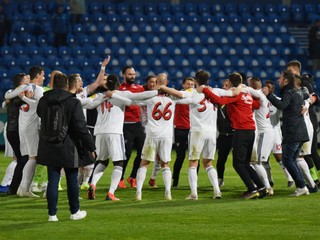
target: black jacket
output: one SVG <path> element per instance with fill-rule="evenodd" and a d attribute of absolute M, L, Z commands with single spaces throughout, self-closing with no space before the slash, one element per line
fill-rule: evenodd
<path fill-rule="evenodd" d="M 41 135 L 41 130 L 40 133 L 40 137 L 38 150 L 37 163 L 43 165 L 57 167 L 62 167 L 75 168 L 93 163 L 93 159 L 85 164 L 82 163 L 82 159 L 77 157 L 76 148 L 77 147 L 81 146 L 80 151 L 78 147 L 79 156 L 83 157 L 83 153 L 88 156 L 88 153 L 95 151 L 95 144 L 86 126 L 86 123 L 80 101 L 78 99 L 74 98 L 72 94 L 66 91 L 59 89 L 54 89 L 44 93 L 44 95 L 39 101 L 37 109 L 37 113 L 40 118 L 44 115 L 45 109 L 50 102 L 59 102 L 66 101 L 68 110 L 71 115 L 70 118 L 70 122 L 67 135 L 63 144 L 54 144 L 44 141 Z"/>
<path fill-rule="evenodd" d="M 18 126 L 19 114 L 19 110 L 20 106 L 24 103 L 19 97 L 14 97 L 16 98 L 11 99 L 8 105 L 6 106 L 7 110 L 7 131 L 19 132 L 18 131 Z"/>
<path fill-rule="evenodd" d="M 273 94 L 269 94 L 267 97 L 272 104 L 279 109 L 283 110 L 283 122 L 282 127 L 283 143 L 296 142 L 305 142 L 309 140 L 309 139 L 305 122 L 304 117 L 301 113 L 301 109 L 304 102 L 304 98 L 302 90 L 293 88 L 290 88 L 287 84 L 281 91 L 280 95 L 282 99 L 277 99 Z"/>

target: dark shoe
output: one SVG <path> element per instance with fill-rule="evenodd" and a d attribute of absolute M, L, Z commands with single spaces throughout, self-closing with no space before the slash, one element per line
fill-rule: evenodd
<path fill-rule="evenodd" d="M 288 181 L 287 187 L 290 188 L 294 186 L 294 182 L 292 181 Z"/>
<path fill-rule="evenodd" d="M 243 196 L 244 199 L 255 199 L 259 197 L 259 193 L 256 189 L 255 191 L 249 192 L 244 193 Z"/>
<path fill-rule="evenodd" d="M 262 188 L 258 190 L 259 194 L 259 198 L 264 198 L 267 194 L 267 190 L 264 186 L 264 188 Z"/>
<path fill-rule="evenodd" d="M 314 188 L 309 187 L 311 188 L 308 188 L 310 194 L 311 193 L 317 193 L 318 191 L 318 187 L 316 184 Z"/>
<path fill-rule="evenodd" d="M 96 199 L 95 198 L 95 192 L 96 188 L 94 184 L 90 184 L 89 188 L 87 192 L 87 199 L 92 200 Z"/>

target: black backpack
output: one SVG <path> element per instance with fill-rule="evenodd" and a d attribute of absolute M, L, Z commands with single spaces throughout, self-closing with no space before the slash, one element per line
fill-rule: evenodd
<path fill-rule="evenodd" d="M 41 120 L 41 135 L 42 139 L 49 143 L 56 144 L 62 144 L 64 141 L 67 135 L 69 127 L 69 115 L 67 105 L 67 101 L 64 101 L 57 104 L 48 104 L 43 117 Z"/>

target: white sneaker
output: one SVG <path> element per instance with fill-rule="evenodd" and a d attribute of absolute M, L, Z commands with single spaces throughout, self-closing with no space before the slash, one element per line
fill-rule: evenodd
<path fill-rule="evenodd" d="M 271 187 L 267 189 L 268 193 L 266 194 L 269 196 L 273 196 L 274 194 L 273 188 Z"/>
<path fill-rule="evenodd" d="M 165 199 L 168 200 L 172 200 L 171 191 L 165 191 Z"/>
<path fill-rule="evenodd" d="M 49 218 L 48 221 L 51 222 L 57 222 L 58 220 L 57 216 L 56 215 L 50 216 L 49 214 Z"/>
<path fill-rule="evenodd" d="M 80 220 L 86 217 L 87 213 L 86 211 L 82 211 L 78 210 L 76 213 L 72 214 L 71 213 L 70 220 Z"/>
<path fill-rule="evenodd" d="M 198 200 L 198 196 L 194 194 L 190 194 L 189 196 L 184 199 L 188 200 Z"/>
<path fill-rule="evenodd" d="M 31 192 L 39 193 L 43 191 L 37 186 L 32 186 L 30 189 Z"/>
<path fill-rule="evenodd" d="M 221 199 L 222 197 L 222 195 L 220 191 L 218 192 L 214 192 L 213 200 L 214 199 Z"/>
<path fill-rule="evenodd" d="M 41 191 L 46 191 L 47 187 L 47 183 L 45 182 L 41 184 L 41 189 L 40 187 Z"/>
<path fill-rule="evenodd" d="M 141 192 L 137 192 L 135 196 L 135 200 L 140 201 L 142 200 L 142 193 Z"/>
<path fill-rule="evenodd" d="M 308 189 L 306 186 L 303 188 L 297 188 L 294 193 L 289 196 L 297 197 L 303 195 L 308 195 L 310 194 Z"/>
<path fill-rule="evenodd" d="M 28 197 L 35 198 L 39 198 L 39 196 L 32 193 L 33 192 L 27 191 L 29 192 L 23 192 L 21 189 L 20 192 L 19 196 L 22 197 Z"/>

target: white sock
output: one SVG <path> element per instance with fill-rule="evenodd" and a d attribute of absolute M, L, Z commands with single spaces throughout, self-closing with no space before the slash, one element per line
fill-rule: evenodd
<path fill-rule="evenodd" d="M 35 173 L 36 167 L 36 160 L 31 160 L 29 159 L 23 169 L 23 173 L 21 182 L 20 186 L 22 191 L 24 192 L 28 192 L 33 178 Z"/>
<path fill-rule="evenodd" d="M 157 176 L 161 168 L 161 166 L 159 161 L 155 161 L 153 167 L 152 173 L 150 178 L 152 179 L 156 179 Z"/>
<path fill-rule="evenodd" d="M 6 186 L 10 185 L 13 177 L 15 166 L 16 168 L 17 162 L 16 160 L 12 160 L 10 164 L 8 166 L 6 170 L 5 175 L 2 180 L 1 185 L 2 186 Z"/>
<path fill-rule="evenodd" d="M 305 158 L 299 157 L 295 160 L 297 160 L 297 164 L 299 167 L 299 168 L 303 175 L 306 181 L 309 185 L 310 186 L 313 188 L 314 188 L 316 184 L 315 183 L 310 173 L 309 168 L 307 162 L 303 159 Z"/>
<path fill-rule="evenodd" d="M 90 181 L 89 180 L 94 168 L 94 164 L 90 164 L 90 165 L 84 167 L 84 174 L 82 184 L 86 184 Z"/>
<path fill-rule="evenodd" d="M 136 183 L 137 187 L 136 187 L 137 189 L 137 193 L 141 193 L 143 184 L 146 176 L 147 170 L 148 169 L 144 167 L 140 167 L 137 172 Z"/>
<path fill-rule="evenodd" d="M 257 163 L 254 163 L 252 164 L 259 177 L 263 184 L 266 188 L 271 188 L 268 178 L 267 173 L 264 167 L 261 165 Z"/>
<path fill-rule="evenodd" d="M 218 181 L 217 172 L 214 168 L 213 166 L 210 166 L 206 168 L 207 173 L 210 181 L 213 187 L 215 193 L 219 193 L 220 191 L 219 185 Z"/>
<path fill-rule="evenodd" d="M 107 167 L 103 164 L 99 163 L 94 170 L 92 179 L 91 184 L 94 184 L 92 185 L 96 186 L 98 182 L 103 175 L 104 171 L 106 168 Z"/>
<path fill-rule="evenodd" d="M 279 164 L 283 170 L 284 173 L 287 179 L 287 181 L 291 181 L 292 183 L 293 179 L 290 174 L 285 167 L 282 162 L 281 160 L 279 163 Z"/>
<path fill-rule="evenodd" d="M 171 191 L 171 183 L 172 175 L 171 171 L 169 167 L 164 167 L 162 170 L 162 174 L 165 187 L 166 192 L 167 191 Z"/>
<path fill-rule="evenodd" d="M 111 177 L 111 181 L 109 191 L 112 194 L 114 194 L 115 190 L 116 190 L 121 178 L 123 169 L 121 166 L 115 166 L 112 172 Z"/>
<path fill-rule="evenodd" d="M 191 191 L 191 195 L 192 194 L 197 196 L 197 183 L 198 179 L 196 167 L 189 167 L 188 172 L 188 178 Z"/>

